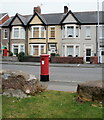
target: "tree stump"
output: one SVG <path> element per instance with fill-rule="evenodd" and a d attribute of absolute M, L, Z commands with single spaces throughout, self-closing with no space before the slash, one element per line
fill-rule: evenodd
<path fill-rule="evenodd" d="M 87 82 L 79 84 L 77 88 L 77 92 L 78 96 L 77 96 L 79 101 L 91 101 L 104 102 L 104 92 L 103 81 L 89 81 L 91 82 Z"/>

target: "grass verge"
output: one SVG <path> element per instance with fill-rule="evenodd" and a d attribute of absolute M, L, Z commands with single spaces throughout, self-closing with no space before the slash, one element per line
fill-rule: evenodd
<path fill-rule="evenodd" d="M 4 96 L 2 98 L 2 112 L 3 118 L 102 118 L 102 109 L 104 108 L 96 107 L 92 106 L 93 103 L 91 102 L 80 103 L 76 102 L 75 97 L 76 99 L 76 93 L 63 92 L 59 91 L 45 91 L 47 92 L 40 93 L 35 96 L 30 97 L 26 98 L 20 99 L 14 97 L 10 97 Z"/>

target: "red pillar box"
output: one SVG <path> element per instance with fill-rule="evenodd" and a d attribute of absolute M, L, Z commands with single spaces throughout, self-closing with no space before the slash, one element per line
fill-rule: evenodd
<path fill-rule="evenodd" d="M 45 81 L 43 82 L 48 81 L 49 81 L 49 55 L 45 54 L 41 54 L 43 55 L 40 55 L 40 60 L 41 64 L 40 68 L 41 66 L 41 70 L 40 73 L 41 71 L 40 76 L 40 81 Z"/>
<path fill-rule="evenodd" d="M 3 52 L 3 56 L 7 56 L 7 49 L 4 49 Z"/>

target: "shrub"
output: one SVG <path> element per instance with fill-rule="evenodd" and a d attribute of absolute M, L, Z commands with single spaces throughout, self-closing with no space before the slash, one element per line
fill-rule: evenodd
<path fill-rule="evenodd" d="M 18 55 L 18 60 L 21 62 L 23 62 L 25 55 L 25 53 L 24 52 L 20 52 Z"/>
<path fill-rule="evenodd" d="M 13 56 L 13 54 L 10 50 L 9 55 L 9 56 Z"/>

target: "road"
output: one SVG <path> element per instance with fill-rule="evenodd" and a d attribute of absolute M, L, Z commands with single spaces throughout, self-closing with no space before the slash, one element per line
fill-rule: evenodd
<path fill-rule="evenodd" d="M 73 67 L 75 68 L 71 67 L 50 67 L 50 72 L 49 77 L 50 75 L 50 81 L 53 82 L 53 81 L 55 82 L 59 81 L 57 82 L 63 82 L 67 84 L 67 83 L 76 84 L 81 82 L 90 81 L 102 80 L 102 68 L 77 68 Z M 40 66 L 35 66 L 19 65 L 7 65 L 3 64 L 2 67 L 2 69 L 18 70 L 21 70 L 30 74 L 34 74 L 36 77 L 37 78 L 39 79 L 40 77 Z"/>

